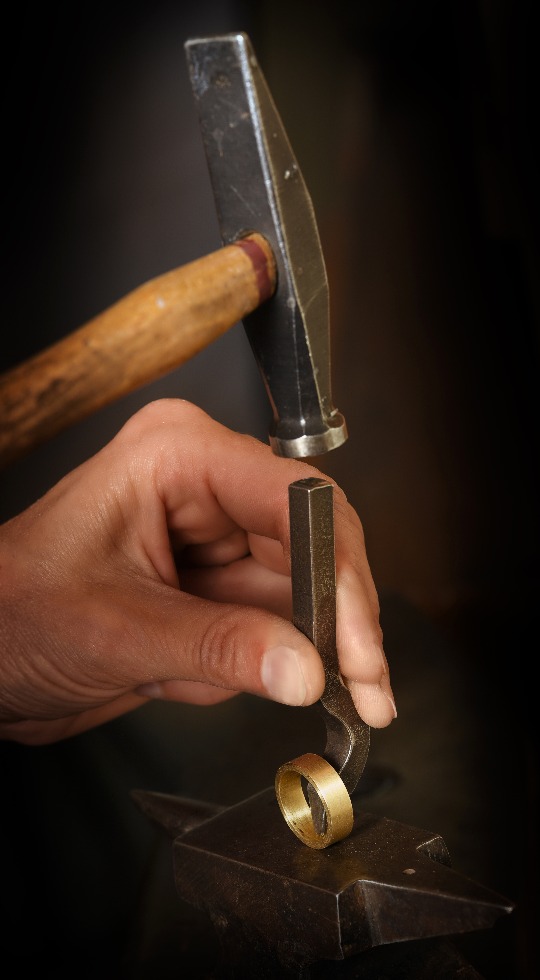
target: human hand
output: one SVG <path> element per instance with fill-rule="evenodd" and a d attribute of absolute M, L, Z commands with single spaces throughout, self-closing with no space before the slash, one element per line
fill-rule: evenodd
<path fill-rule="evenodd" d="M 109 444 L 53 487 L 44 497 L 0 528 L 0 737 L 28 744 L 46 744 L 81 732 L 138 707 L 150 697 L 201 704 L 217 703 L 243 691 L 295 706 L 314 703 L 324 690 L 324 669 L 315 647 L 291 622 L 291 587 L 289 561 L 288 487 L 295 480 L 324 474 L 306 462 L 276 457 L 268 446 L 225 428 L 189 402 L 171 399 L 151 403 L 134 415 Z M 396 715 L 379 623 L 378 602 L 365 551 L 360 519 L 337 486 L 334 493 L 337 594 L 337 644 L 341 671 L 361 717 L 372 727 L 387 726 Z"/>

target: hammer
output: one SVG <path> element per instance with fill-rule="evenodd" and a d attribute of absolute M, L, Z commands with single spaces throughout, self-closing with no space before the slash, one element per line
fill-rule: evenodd
<path fill-rule="evenodd" d="M 328 281 L 312 203 L 282 123 L 246 33 L 188 40 L 185 49 L 215 200 L 223 248 L 147 282 L 65 338 L 0 376 L 0 466 L 6 465 L 106 405 L 179 367 L 241 320 L 263 378 L 273 414 L 268 440 L 277 455 L 292 457 L 317 456 L 342 444 L 348 438 L 344 418 L 333 406 L 331 394 Z"/>

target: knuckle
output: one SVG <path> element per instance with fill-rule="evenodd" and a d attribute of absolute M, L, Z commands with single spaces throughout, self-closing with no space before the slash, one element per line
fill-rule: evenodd
<path fill-rule="evenodd" d="M 222 610 L 219 616 L 210 622 L 201 638 L 196 654 L 203 677 L 208 682 L 233 689 L 246 682 L 249 672 L 248 667 L 252 657 L 247 656 L 245 643 L 243 638 L 246 634 L 246 615 L 232 608 Z"/>

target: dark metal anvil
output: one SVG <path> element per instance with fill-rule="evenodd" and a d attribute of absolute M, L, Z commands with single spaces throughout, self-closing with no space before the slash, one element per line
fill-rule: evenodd
<path fill-rule="evenodd" d="M 417 965 L 411 973 L 398 972 L 370 973 L 366 951 L 406 941 L 453 935 L 491 928 L 498 918 L 514 908 L 507 899 L 452 870 L 446 846 L 441 836 L 363 811 L 356 805 L 352 835 L 323 851 L 307 847 L 293 835 L 282 817 L 273 787 L 228 808 L 159 793 L 136 791 L 131 794 L 141 810 L 173 838 L 174 876 L 178 897 L 209 914 L 223 949 L 223 971 L 219 976 L 307 977 L 312 964 L 328 963 L 324 976 L 334 976 L 333 968 L 345 959 L 360 963 L 359 972 L 346 973 L 347 977 L 417 977 Z M 479 976 L 439 951 L 435 975 L 442 978 Z"/>

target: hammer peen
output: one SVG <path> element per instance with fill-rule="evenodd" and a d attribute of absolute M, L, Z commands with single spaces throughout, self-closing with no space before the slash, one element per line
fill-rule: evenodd
<path fill-rule="evenodd" d="M 215 199 L 223 248 L 147 282 L 71 334 L 0 377 L 0 467 L 14 461 L 48 439 L 114 401 L 177 368 L 242 320 L 269 397 L 273 416 L 268 440 L 277 455 L 293 457 L 317 456 L 342 444 L 347 438 L 345 420 L 332 404 L 330 369 L 329 302 L 326 270 L 312 204 L 283 126 L 246 33 L 188 40 L 185 49 Z"/>

